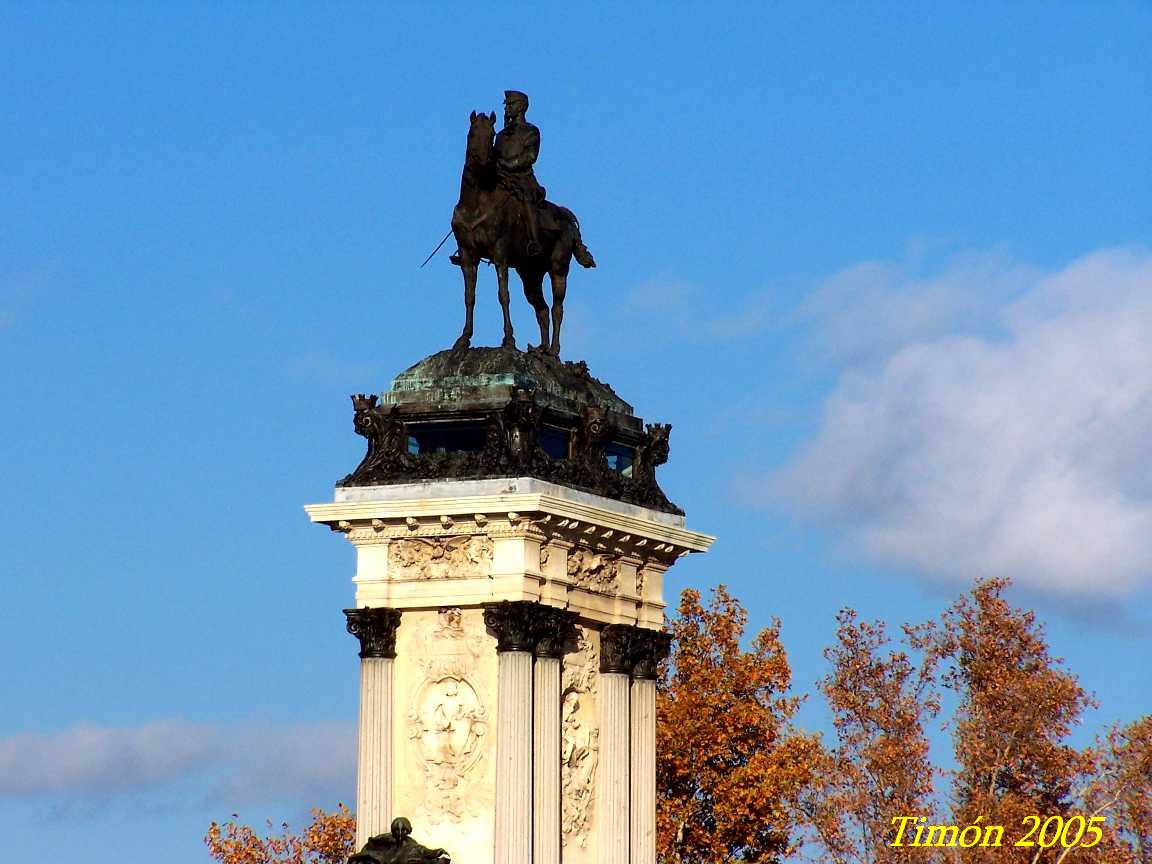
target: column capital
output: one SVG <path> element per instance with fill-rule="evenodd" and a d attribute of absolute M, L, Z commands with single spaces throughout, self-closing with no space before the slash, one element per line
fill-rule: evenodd
<path fill-rule="evenodd" d="M 656 679 L 658 663 L 668 655 L 671 638 L 669 633 L 623 624 L 611 624 L 601 630 L 601 673 L 628 674 L 634 678 L 652 680 Z"/>
<path fill-rule="evenodd" d="M 570 611 L 548 606 L 541 606 L 539 616 L 536 622 L 536 630 L 535 655 L 539 657 L 559 659 L 566 653 L 567 647 L 575 638 L 577 614 Z"/>
<path fill-rule="evenodd" d="M 494 632 L 497 639 L 497 652 L 519 651 L 532 652 L 536 643 L 535 626 L 539 604 L 532 601 L 503 601 L 498 604 L 486 607 L 483 614 L 485 625 Z"/>
<path fill-rule="evenodd" d="M 631 670 L 630 654 L 633 626 L 621 624 L 611 624 L 606 626 L 601 630 L 600 649 L 600 673 L 607 673 L 630 674 Z"/>
<path fill-rule="evenodd" d="M 515 651 L 535 652 L 538 657 L 560 657 L 564 652 L 565 643 L 569 641 L 577 617 L 575 613 L 555 607 L 547 606 L 534 601 L 503 601 L 498 604 L 487 607 L 484 612 L 484 622 L 496 635 L 498 652 Z"/>
<path fill-rule="evenodd" d="M 671 634 L 665 632 L 634 627 L 631 640 L 630 651 L 631 674 L 634 679 L 655 680 L 658 676 L 658 664 L 669 655 Z"/>
<path fill-rule="evenodd" d="M 347 630 L 360 641 L 360 658 L 395 658 L 396 633 L 401 619 L 401 611 L 396 609 L 377 607 L 360 608 L 343 610 L 346 617 Z"/>

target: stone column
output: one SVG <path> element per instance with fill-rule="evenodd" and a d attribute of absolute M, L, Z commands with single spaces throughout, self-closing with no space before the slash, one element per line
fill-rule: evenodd
<path fill-rule="evenodd" d="M 359 639 L 361 663 L 356 815 L 357 819 L 356 849 L 360 849 L 370 836 L 388 832 L 392 816 L 392 697 L 396 634 L 401 617 L 400 610 L 385 608 L 344 609 L 348 631 Z"/>
<path fill-rule="evenodd" d="M 567 644 L 575 639 L 575 614 L 552 607 L 541 606 L 536 628 L 533 707 L 534 712 L 533 791 L 534 818 L 533 827 L 533 864 L 560 864 L 561 842 L 561 671 L 562 657 Z"/>
<path fill-rule="evenodd" d="M 495 864 L 531 864 L 533 811 L 532 805 L 533 691 L 533 650 L 535 642 L 535 622 L 539 605 L 528 601 L 504 601 L 498 605 L 487 608 L 484 613 L 485 623 L 496 635 L 498 655 L 495 830 Z"/>
<path fill-rule="evenodd" d="M 630 847 L 629 704 L 630 645 L 633 628 L 627 625 L 608 625 L 601 631 L 600 670 L 600 743 L 599 786 L 597 821 L 600 849 L 598 864 L 628 864 Z"/>
<path fill-rule="evenodd" d="M 671 638 L 668 633 L 638 628 L 632 632 L 631 657 L 631 693 L 630 716 L 631 751 L 630 768 L 630 864 L 656 864 L 656 683 L 658 663 L 667 656 Z"/>

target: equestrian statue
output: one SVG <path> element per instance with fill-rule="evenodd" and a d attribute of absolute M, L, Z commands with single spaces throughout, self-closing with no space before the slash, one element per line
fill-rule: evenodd
<path fill-rule="evenodd" d="M 582 241 L 578 219 L 569 209 L 546 200 L 546 189 L 537 182 L 533 168 L 540 151 L 540 131 L 526 120 L 528 97 L 520 91 L 505 91 L 503 129 L 495 131 L 496 115 L 472 112 L 459 199 L 450 224 L 459 249 L 450 259 L 462 269 L 465 288 L 465 325 L 453 349 L 467 349 L 471 343 L 478 264 L 486 259 L 495 266 L 504 324 L 502 347 L 515 348 L 509 305 L 508 272 L 511 267 L 520 277 L 528 301 L 534 309 L 540 329 L 540 345 L 534 349 L 558 357 L 567 277 L 573 257 L 583 268 L 595 267 L 595 261 Z M 546 274 L 551 281 L 552 309 L 544 298 L 543 281 Z"/>

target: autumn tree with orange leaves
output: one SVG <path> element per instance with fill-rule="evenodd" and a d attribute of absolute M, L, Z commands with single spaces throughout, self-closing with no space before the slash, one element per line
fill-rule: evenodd
<path fill-rule="evenodd" d="M 958 696 L 958 705 L 952 725 L 954 751 L 958 768 L 952 780 L 952 819 L 963 826 L 981 819 L 983 824 L 1004 825 L 1014 833 L 1028 816 L 1067 816 L 1076 810 L 1075 790 L 1085 787 L 1095 766 L 1093 752 L 1077 750 L 1066 740 L 1093 701 L 1059 659 L 1052 657 L 1042 630 L 1031 611 L 1014 608 L 1004 599 L 1007 579 L 984 580 L 952 605 L 922 642 L 928 654 L 943 666 L 942 684 Z M 1054 861 L 1063 850 L 1047 850 L 1044 857 L 1036 858 L 1036 849 L 1008 847 L 968 851 L 966 859 L 973 862 Z"/>
<path fill-rule="evenodd" d="M 1124 864 L 1152 864 L 1152 715 L 1148 715 L 1126 726 L 1113 728 L 1095 748 L 1097 762 L 1093 778 L 1083 796 L 1085 815 L 1106 815 L 1109 825 L 1109 845 L 1112 849 L 1112 860 Z"/>
<path fill-rule="evenodd" d="M 906 651 L 892 647 L 883 622 L 860 622 L 854 610 L 844 609 L 838 615 L 837 643 L 824 653 L 834 670 L 819 683 L 833 716 L 836 744 L 821 765 L 820 780 L 807 794 L 806 811 L 827 860 L 839 864 L 898 864 L 924 860 L 924 850 L 890 846 L 892 818 L 912 814 L 930 815 L 933 811 L 933 772 L 925 723 L 940 711 L 934 683 L 935 663 L 930 659 L 917 665 Z M 917 640 L 921 632 L 905 627 L 906 637 Z"/>
<path fill-rule="evenodd" d="M 288 823 L 281 823 L 279 834 L 274 834 L 272 822 L 267 823 L 268 834 L 262 838 L 250 827 L 236 822 L 237 816 L 222 826 L 213 821 L 204 840 L 212 858 L 221 864 L 343 864 L 353 851 L 355 832 L 355 818 L 343 804 L 339 804 L 336 811 L 312 810 L 312 822 L 298 833 L 291 831 Z"/>
<path fill-rule="evenodd" d="M 825 653 L 834 670 L 820 684 L 833 716 L 837 739 L 806 798 L 806 810 L 821 860 L 844 864 L 981 864 L 999 862 L 1026 864 L 1152 864 L 1152 716 L 1113 731 L 1095 746 L 1078 750 L 1067 740 L 1093 702 L 1061 660 L 1053 657 L 1033 612 L 1011 606 L 1004 597 L 1008 580 L 981 581 L 933 623 L 903 628 L 903 647 L 891 647 L 883 622 L 861 623 L 852 609 L 840 612 L 837 644 Z M 932 824 L 1005 826 L 1005 842 L 1000 847 L 893 847 L 893 817 L 924 816 Z M 1026 817 L 1105 817 L 1100 843 L 1091 849 L 1013 845 L 1026 835 Z M 952 691 L 956 708 L 948 722 L 957 767 L 946 772 L 932 765 L 925 726 L 940 710 L 937 687 Z M 949 774 L 949 799 L 941 800 L 933 780 Z"/>
<path fill-rule="evenodd" d="M 659 683 L 657 737 L 657 859 L 664 864 L 714 864 L 727 861 L 781 861 L 794 849 L 801 818 L 799 800 L 811 782 L 822 752 L 817 736 L 800 733 L 791 724 L 800 699 L 788 694 L 792 674 L 779 637 L 779 621 L 758 633 L 746 651 L 740 645 L 748 617 L 745 611 L 723 586 L 716 588 L 706 608 L 696 590 L 682 592 L 678 615 L 671 623 L 674 648 Z"/>

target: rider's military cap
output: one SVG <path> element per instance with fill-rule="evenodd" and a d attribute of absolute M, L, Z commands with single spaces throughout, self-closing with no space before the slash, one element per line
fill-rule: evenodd
<path fill-rule="evenodd" d="M 525 109 L 528 107 L 529 101 L 528 97 L 524 92 L 513 90 L 505 90 L 505 103 L 521 103 Z"/>

